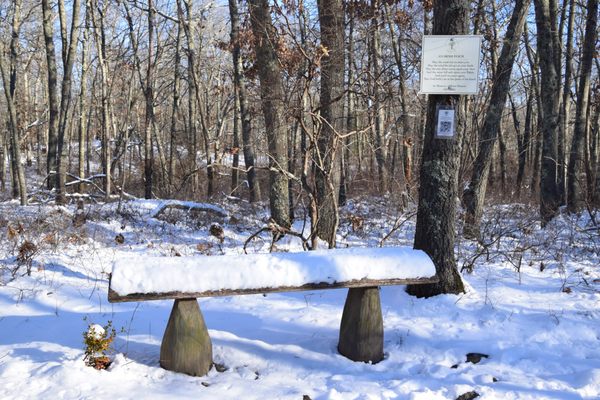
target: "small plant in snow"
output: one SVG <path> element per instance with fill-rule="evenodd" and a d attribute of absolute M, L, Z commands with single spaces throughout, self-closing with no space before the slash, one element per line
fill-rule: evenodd
<path fill-rule="evenodd" d="M 34 257 L 38 251 L 38 247 L 33 243 L 27 240 L 25 240 L 20 246 L 18 250 L 18 254 L 16 259 L 19 266 L 26 266 L 27 275 L 31 276 L 31 271 Z"/>
<path fill-rule="evenodd" d="M 107 355 L 108 352 L 112 350 L 112 343 L 116 336 L 116 331 L 112 326 L 112 322 L 108 321 L 107 325 L 103 326 L 96 324 L 89 324 L 87 330 L 83 332 L 85 351 L 85 355 L 84 360 L 87 366 L 91 366 L 98 370 L 107 368 L 111 363 L 110 359 Z"/>

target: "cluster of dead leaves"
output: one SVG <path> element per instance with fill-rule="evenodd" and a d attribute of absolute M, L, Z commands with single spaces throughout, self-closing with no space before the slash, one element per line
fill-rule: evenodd
<path fill-rule="evenodd" d="M 18 224 L 8 224 L 7 229 L 7 236 L 9 240 L 14 240 L 21 236 L 24 232 L 24 228 L 22 224 L 20 223 L 16 223 Z"/>

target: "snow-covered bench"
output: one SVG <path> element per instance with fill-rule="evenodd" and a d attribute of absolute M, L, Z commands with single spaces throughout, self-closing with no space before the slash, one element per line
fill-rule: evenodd
<path fill-rule="evenodd" d="M 110 280 L 108 298 L 110 302 L 121 302 L 166 299 L 175 299 L 161 346 L 160 363 L 163 368 L 196 376 L 205 375 L 212 366 L 212 344 L 196 298 L 202 297 L 225 296 L 338 288 L 351 288 L 343 311 L 338 348 L 341 354 L 355 361 L 379 362 L 383 357 L 383 324 L 378 286 L 431 283 L 437 282 L 434 264 L 424 252 L 406 247 L 390 248 L 359 248 L 290 253 L 180 257 L 139 257 L 120 260 L 114 263 Z"/>

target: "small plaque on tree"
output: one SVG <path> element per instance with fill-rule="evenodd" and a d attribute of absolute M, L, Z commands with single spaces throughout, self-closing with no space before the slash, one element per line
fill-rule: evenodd
<path fill-rule="evenodd" d="M 450 139 L 454 138 L 455 134 L 455 110 L 454 106 L 448 105 L 437 105 L 436 120 L 435 138 Z"/>

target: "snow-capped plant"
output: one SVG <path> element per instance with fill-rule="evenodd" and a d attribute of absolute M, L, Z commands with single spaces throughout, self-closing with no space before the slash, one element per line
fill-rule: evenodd
<path fill-rule="evenodd" d="M 83 332 L 85 350 L 84 348 L 85 355 L 84 360 L 87 366 L 93 367 L 96 369 L 105 369 L 109 366 L 111 361 L 107 354 L 112 350 L 112 343 L 116 335 L 116 331 L 112 326 L 112 322 L 110 321 L 104 326 L 97 324 L 89 324 L 87 330 Z"/>

